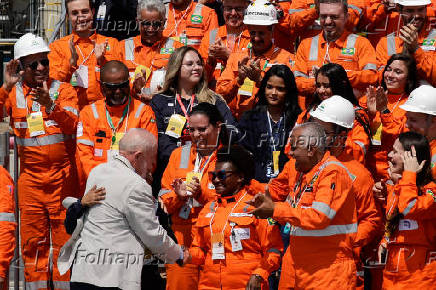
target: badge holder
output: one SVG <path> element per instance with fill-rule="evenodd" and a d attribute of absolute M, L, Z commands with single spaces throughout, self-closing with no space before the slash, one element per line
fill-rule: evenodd
<path fill-rule="evenodd" d="M 165 134 L 178 139 L 179 138 L 181 137 L 182 131 L 184 127 L 186 122 L 186 118 L 178 114 L 173 114 L 170 119 L 166 130 Z"/>
<path fill-rule="evenodd" d="M 30 137 L 34 137 L 39 136 L 45 134 L 43 117 L 41 111 L 37 112 L 33 112 L 29 115 L 26 118 L 28 126 L 30 133 Z"/>
<path fill-rule="evenodd" d="M 211 237 L 212 251 L 212 259 L 215 260 L 221 260 L 225 259 L 224 237 L 224 236 L 222 232 L 219 233 L 213 233 Z"/>

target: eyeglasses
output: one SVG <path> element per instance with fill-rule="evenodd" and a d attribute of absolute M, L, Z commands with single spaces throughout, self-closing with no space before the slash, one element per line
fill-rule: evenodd
<path fill-rule="evenodd" d="M 238 7 L 224 6 L 223 8 L 224 12 L 233 12 L 231 11 L 235 10 L 235 12 L 239 14 L 243 14 L 244 13 L 246 8 L 244 7 Z"/>
<path fill-rule="evenodd" d="M 157 30 L 162 27 L 163 23 L 162 21 L 151 21 L 145 20 L 140 22 L 142 27 L 148 27 L 153 26 L 151 27 L 155 30 Z"/>
<path fill-rule="evenodd" d="M 195 66 L 202 67 L 203 67 L 203 64 L 200 62 L 197 63 L 191 62 L 187 63 L 182 63 L 182 66 L 184 66 L 189 69 L 193 69 Z"/>
<path fill-rule="evenodd" d="M 220 171 L 212 171 L 207 174 L 209 174 L 209 178 L 210 180 L 214 180 L 216 178 L 223 181 L 227 179 L 226 178 L 230 177 L 234 172 L 235 171 L 218 170 Z"/>
<path fill-rule="evenodd" d="M 22 67 L 26 68 L 28 67 L 32 69 L 32 70 L 36 70 L 38 66 L 38 64 L 40 64 L 45 67 L 49 66 L 49 59 L 39 59 L 41 60 L 37 60 L 29 64 L 22 65 L 24 66 Z"/>
<path fill-rule="evenodd" d="M 121 89 L 129 87 L 129 80 L 126 80 L 126 81 L 119 83 L 113 83 L 101 82 L 102 85 L 106 88 L 112 90 Z"/>

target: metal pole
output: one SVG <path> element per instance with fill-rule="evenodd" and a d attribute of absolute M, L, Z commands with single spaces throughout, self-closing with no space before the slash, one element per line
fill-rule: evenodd
<path fill-rule="evenodd" d="M 61 10 L 61 17 L 57 24 L 56 25 L 55 29 L 51 36 L 50 35 L 49 43 L 51 43 L 56 39 L 59 34 L 62 27 L 65 22 L 66 17 L 65 0 L 62 1 Z"/>
<path fill-rule="evenodd" d="M 18 185 L 17 187 L 19 174 L 18 150 L 16 143 L 16 136 L 14 136 L 14 179 L 15 185 L 14 189 L 16 214 L 15 215 L 17 227 L 16 228 L 16 245 L 15 249 L 14 254 L 16 258 L 16 264 L 14 270 L 14 290 L 19 290 L 20 272 L 20 225 L 18 195 Z M 25 280 L 24 282 L 24 290 L 25 288 Z"/>

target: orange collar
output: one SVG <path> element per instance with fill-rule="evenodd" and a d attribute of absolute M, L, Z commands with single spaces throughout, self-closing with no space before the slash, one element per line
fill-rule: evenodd
<path fill-rule="evenodd" d="M 168 38 L 163 36 L 162 36 L 161 40 L 160 40 L 156 42 L 151 46 L 147 46 L 142 43 L 141 39 L 141 35 L 138 35 L 133 38 L 135 50 L 138 47 L 151 48 L 153 49 L 157 47 L 161 47 L 162 45 L 162 44 L 166 43 L 166 42 Z"/>
<path fill-rule="evenodd" d="M 338 47 L 342 47 L 341 48 L 345 47 L 345 45 L 347 38 L 347 37 L 352 33 L 344 29 L 344 31 L 340 37 L 336 40 L 332 42 Z M 324 46 L 329 42 L 325 39 L 323 32 L 321 32 L 320 43 L 323 47 Z"/>
<path fill-rule="evenodd" d="M 70 35 L 72 35 L 73 41 L 76 45 L 79 42 L 92 42 L 92 40 L 97 40 L 98 34 L 95 32 L 87 38 L 83 38 L 79 37 L 79 35 L 75 32 L 74 32 Z"/>

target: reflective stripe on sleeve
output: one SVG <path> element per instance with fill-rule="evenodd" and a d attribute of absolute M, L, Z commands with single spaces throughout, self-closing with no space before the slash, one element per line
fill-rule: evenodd
<path fill-rule="evenodd" d="M 305 230 L 298 227 L 295 228 L 294 231 L 291 231 L 291 235 L 296 236 L 306 236 L 321 237 L 337 235 L 346 234 L 356 233 L 357 231 L 357 223 L 352 223 L 354 224 L 336 225 L 331 225 L 323 229 L 319 230 Z"/>
<path fill-rule="evenodd" d="M 135 117 L 136 119 L 139 118 L 141 112 L 143 107 L 144 107 L 145 104 L 141 102 L 141 103 L 138 108 L 135 114 Z"/>
<path fill-rule="evenodd" d="M 330 207 L 329 205 L 323 202 L 319 202 L 315 201 L 312 204 L 312 208 L 321 212 L 324 214 L 331 220 L 335 217 L 336 213 L 336 211 L 331 208 Z"/>
<path fill-rule="evenodd" d="M 72 112 L 74 115 L 78 116 L 78 114 L 79 114 L 77 109 L 74 108 L 69 106 L 66 106 L 62 108 L 66 111 Z"/>
<path fill-rule="evenodd" d="M 415 205 L 417 201 L 417 199 L 414 199 L 410 202 L 409 203 L 403 212 L 404 217 L 406 216 Z"/>
<path fill-rule="evenodd" d="M 359 17 L 361 17 L 362 13 L 362 9 L 354 5 L 350 4 L 348 4 L 348 8 L 350 8 L 357 11 L 359 13 Z"/>
<path fill-rule="evenodd" d="M 211 30 L 209 34 L 210 34 L 209 37 L 209 45 L 212 46 L 215 42 L 218 32 L 218 28 L 214 28 L 216 29 Z"/>
<path fill-rule="evenodd" d="M 391 56 L 396 53 L 395 36 L 395 34 L 393 33 L 389 34 L 388 34 L 386 38 L 387 42 L 387 52 L 388 56 Z"/>
<path fill-rule="evenodd" d="M 89 146 L 94 146 L 94 142 L 90 140 L 84 139 L 79 139 L 78 138 L 77 143 L 83 144 Z"/>
<path fill-rule="evenodd" d="M 69 140 L 73 139 L 73 135 L 57 134 L 53 134 L 55 135 L 49 135 L 38 138 L 16 138 L 17 145 L 29 147 L 42 146 L 50 145 L 60 143 Z"/>
<path fill-rule="evenodd" d="M 354 141 L 354 143 L 358 145 L 362 150 L 364 154 L 365 157 L 366 154 L 366 148 L 364 144 L 362 142 L 358 141 Z"/>
<path fill-rule="evenodd" d="M 341 163 L 337 161 L 330 161 L 323 164 L 323 169 L 325 169 L 328 165 L 333 164 L 337 165 L 341 167 L 346 170 L 347 173 L 352 181 L 354 181 L 356 178 L 356 176 L 351 173 L 346 166 L 345 166 Z"/>
<path fill-rule="evenodd" d="M 128 61 L 134 61 L 134 42 L 133 38 L 129 38 L 125 40 L 125 60 Z"/>
<path fill-rule="evenodd" d="M 290 9 L 289 8 L 288 13 L 291 14 L 299 12 L 306 10 L 304 9 Z"/>
<path fill-rule="evenodd" d="M 278 249 L 274 248 L 271 248 L 267 250 L 267 252 L 276 253 L 280 255 L 281 255 L 281 253 Z"/>
<path fill-rule="evenodd" d="M 160 197 L 170 192 L 171 192 L 171 190 L 165 189 L 161 189 L 158 194 L 159 198 Z"/>
<path fill-rule="evenodd" d="M 308 78 L 310 77 L 306 74 L 302 72 L 298 71 L 294 71 L 294 76 L 297 77 L 301 77 Z"/>
<path fill-rule="evenodd" d="M 93 115 L 95 119 L 98 119 L 99 117 L 96 106 L 95 107 L 95 103 L 92 103 L 91 106 L 91 110 L 92 108 Z"/>
<path fill-rule="evenodd" d="M 319 39 L 319 35 L 317 35 L 313 37 L 311 41 L 309 56 L 309 61 L 316 61 L 318 58 L 318 53 Z"/>
<path fill-rule="evenodd" d="M 191 144 L 187 145 L 186 145 L 181 148 L 181 155 L 179 167 L 181 169 L 186 169 L 188 166 L 190 154 L 191 148 Z"/>
<path fill-rule="evenodd" d="M 356 34 L 349 34 L 347 38 L 347 43 L 346 48 L 351 49 L 349 48 L 354 48 L 355 46 L 356 41 L 358 37 L 358 35 Z"/>
<path fill-rule="evenodd" d="M 15 217 L 14 213 L 2 212 L 0 212 L 0 222 L 4 221 L 7 222 L 15 222 Z"/>
<path fill-rule="evenodd" d="M 363 68 L 363 70 L 377 70 L 377 68 L 376 64 L 370 63 L 366 64 Z"/>

